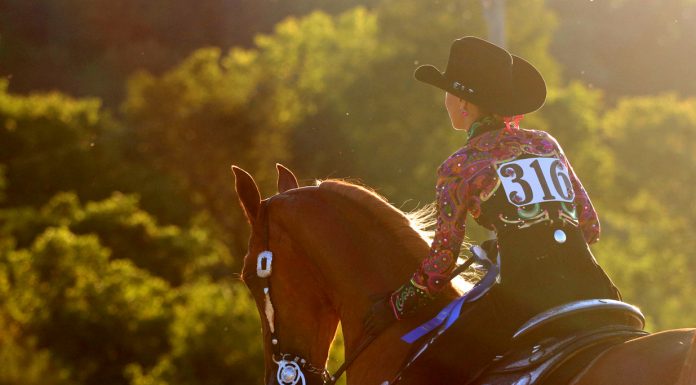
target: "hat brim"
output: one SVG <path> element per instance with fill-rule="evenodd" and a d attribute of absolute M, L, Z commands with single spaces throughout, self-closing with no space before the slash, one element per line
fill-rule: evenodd
<path fill-rule="evenodd" d="M 428 84 L 432 85 L 445 91 L 477 105 L 481 105 L 485 108 L 489 108 L 490 106 L 485 105 L 485 101 L 481 99 L 478 95 L 465 92 L 459 89 L 454 88 L 454 83 L 458 80 L 447 78 L 445 74 L 441 72 L 435 67 L 431 65 L 424 65 L 419 67 L 418 67 L 414 73 L 414 77 L 418 80 Z"/>
<path fill-rule="evenodd" d="M 512 74 L 512 79 L 513 83 L 511 105 L 512 113 L 509 115 L 518 115 L 532 112 L 537 110 L 542 107 L 546 99 L 547 93 L 547 88 L 544 79 L 538 70 L 531 64 L 525 60 L 515 55 L 511 55 L 513 59 Z"/>
<path fill-rule="evenodd" d="M 431 65 L 423 65 L 418 67 L 414 73 L 414 77 L 418 80 L 437 87 L 441 88 L 445 87 L 445 83 L 447 80 L 444 75 L 435 67 Z"/>
<path fill-rule="evenodd" d="M 478 95 L 465 92 L 454 88 L 455 79 L 449 79 L 433 65 L 425 65 L 418 67 L 414 73 L 414 77 L 418 80 L 434 86 L 475 104 L 479 105 L 497 114 L 504 116 L 520 115 L 535 111 L 544 105 L 546 97 L 546 87 L 544 79 L 536 68 L 525 60 L 515 55 L 511 55 L 513 59 L 512 74 L 512 92 L 506 100 L 483 101 L 479 99 Z"/>

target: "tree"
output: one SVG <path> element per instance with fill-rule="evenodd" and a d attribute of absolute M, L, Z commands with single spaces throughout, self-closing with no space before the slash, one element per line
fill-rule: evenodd
<path fill-rule="evenodd" d="M 117 121 L 112 118 L 109 112 L 103 109 L 98 99 L 75 99 L 59 93 L 32 94 L 25 97 L 7 92 L 8 81 L 0 79 L 0 123 L 5 128 L 0 131 L 0 167 L 5 177 L 4 200 L 0 201 L 0 207 L 29 206 L 40 206 L 55 194 L 62 191 L 73 191 L 83 199 L 103 199 L 115 191 L 138 193 L 145 207 L 167 222 L 184 223 L 192 216 L 192 205 L 178 183 L 171 178 L 154 172 L 132 149 L 134 145 L 130 136 Z"/>
<path fill-rule="evenodd" d="M 88 383 L 125 384 L 138 379 L 137 373 L 153 373 L 171 360 L 175 381 L 191 381 L 195 377 L 200 385 L 219 384 L 220 379 L 238 378 L 251 379 L 260 377 L 260 341 L 255 307 L 241 283 L 219 272 L 221 262 L 229 257 L 225 248 L 200 229 L 179 229 L 172 226 L 158 227 L 148 214 L 138 209 L 135 199 L 118 195 L 100 202 L 90 202 L 83 206 L 72 193 L 58 195 L 39 210 L 29 212 L 25 209 L 5 209 L 0 212 L 2 221 L 0 251 L 0 321 L 9 333 L 0 340 L 0 356 L 7 359 L 0 364 L 27 369 L 22 373 L 0 370 L 10 382 L 29 383 L 42 373 L 51 372 L 44 380 L 57 384 Z M 29 238 L 27 247 L 17 247 L 18 239 Z M 215 362 L 195 361 L 201 357 L 216 358 Z"/>
<path fill-rule="evenodd" d="M 0 42 L 0 76 L 12 76 L 11 91 L 23 93 L 39 90 L 57 90 L 77 97 L 96 96 L 104 100 L 109 107 L 116 107 L 125 95 L 125 80 L 135 72 L 143 69 L 153 73 L 160 74 L 181 61 L 197 49 L 207 46 L 227 48 L 234 46 L 251 47 L 256 33 L 270 33 L 278 22 L 289 16 L 302 16 L 318 9 L 334 14 L 359 5 L 373 5 L 377 0 L 336 0 L 329 2 L 318 0 L 275 1 L 271 0 L 201 0 L 194 3 L 183 0 L 124 0 L 116 2 L 101 0 L 65 0 L 58 4 L 37 1 L 7 0 L 0 3 L 0 24 L 3 38 Z"/>
<path fill-rule="evenodd" d="M 71 380 L 84 383 L 95 382 L 110 384 L 123 383 L 121 371 L 126 363 L 133 361 L 147 363 L 167 347 L 161 331 L 168 324 L 167 303 L 171 300 L 168 288 L 164 281 L 153 279 L 126 260 L 108 261 L 108 250 L 102 248 L 94 236 L 76 236 L 64 228 L 50 228 L 38 237 L 30 249 L 12 251 L 2 263 L 8 268 L 8 279 L 13 282 L 3 303 L 3 309 L 13 316 L 12 321 L 24 331 L 26 337 L 35 336 L 40 347 L 51 351 L 62 367 L 69 371 Z"/>
<path fill-rule="evenodd" d="M 234 48 L 226 55 L 213 48 L 199 50 L 180 65 L 160 77 L 142 73 L 131 80 L 124 108 L 129 124 L 134 127 L 142 154 L 158 167 L 182 180 L 200 199 L 224 228 L 239 237 L 237 244 L 244 244 L 246 228 L 231 188 L 229 166 L 234 163 L 253 171 L 268 195 L 275 191 L 275 162 L 290 160 L 294 149 L 289 139 L 293 131 L 301 128 L 309 129 L 306 121 L 337 99 L 371 62 L 377 51 L 375 17 L 361 8 L 334 18 L 318 11 L 300 20 L 289 19 L 278 25 L 274 34 L 257 36 L 255 49 Z M 320 153 L 322 149 L 305 149 Z"/>
<path fill-rule="evenodd" d="M 1 229 L 3 234 L 11 236 L 19 247 L 27 247 L 42 233 L 51 227 L 62 226 L 79 235 L 98 235 L 101 244 L 109 248 L 111 259 L 129 260 L 154 275 L 163 278 L 172 286 L 180 286 L 183 282 L 202 277 L 217 280 L 230 277 L 232 270 L 239 268 L 233 261 L 226 246 L 208 230 L 198 224 L 186 229 L 172 225 L 160 226 L 151 215 L 139 208 L 137 197 L 114 193 L 110 198 L 95 202 L 88 202 L 83 207 L 74 193 L 59 193 L 38 210 L 29 208 L 19 209 L 11 209 L 0 211 L 0 217 L 4 223 Z"/>
<path fill-rule="evenodd" d="M 505 21 L 505 0 L 482 0 L 482 4 L 484 9 L 484 14 L 488 27 L 488 40 L 504 48 L 507 47 Z"/>
<path fill-rule="evenodd" d="M 137 364 L 131 365 L 128 370 L 132 385 L 167 384 L 216 385 L 235 383 L 256 383 L 262 377 L 263 352 L 261 343 L 260 322 L 254 303 L 241 283 L 225 284 L 214 284 L 203 281 L 197 281 L 182 287 L 180 303 L 174 308 L 174 318 L 168 333 L 171 349 L 169 353 L 161 356 L 155 366 L 150 368 Z"/>
<path fill-rule="evenodd" d="M 696 223 L 696 213 L 693 209 L 690 193 L 684 189 L 684 183 L 696 176 L 696 160 L 693 145 L 696 123 L 696 102 L 692 99 L 680 99 L 670 94 L 652 97 L 626 98 L 620 100 L 615 108 L 606 112 L 601 120 L 599 135 L 613 155 L 614 162 L 601 166 L 616 169 L 609 185 L 611 189 L 604 189 L 601 198 L 605 219 L 604 223 L 605 235 L 598 246 L 601 255 L 629 301 L 643 305 L 653 328 L 684 327 L 696 323 L 696 308 L 690 300 L 695 293 L 693 278 L 696 274 L 696 261 L 690 253 L 696 245 L 691 236 L 691 230 Z"/>

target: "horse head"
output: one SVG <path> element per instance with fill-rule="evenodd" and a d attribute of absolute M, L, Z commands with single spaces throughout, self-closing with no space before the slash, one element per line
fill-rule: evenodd
<path fill-rule="evenodd" d="M 315 268 L 305 256 L 302 246 L 295 244 L 284 227 L 289 224 L 281 222 L 284 193 L 299 187 L 296 179 L 290 170 L 278 164 L 278 194 L 263 201 L 254 179 L 244 170 L 233 166 L 238 196 L 252 230 L 247 253 L 244 259 L 243 279 L 253 296 L 262 320 L 265 357 L 265 384 L 321 384 L 324 366 L 330 345 L 335 335 L 338 319 Z"/>

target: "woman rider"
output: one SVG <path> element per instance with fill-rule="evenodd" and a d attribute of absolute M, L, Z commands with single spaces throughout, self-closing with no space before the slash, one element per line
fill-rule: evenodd
<path fill-rule="evenodd" d="M 377 302 L 366 320 L 366 332 L 376 334 L 394 320 L 401 320 L 414 314 L 447 284 L 465 236 L 465 221 L 467 212 L 481 225 L 495 232 L 497 237 L 500 269 L 499 281 L 483 297 L 465 306 L 459 320 L 448 334 L 453 335 L 462 347 L 452 362 L 460 372 L 472 374 L 506 348 L 513 334 L 524 322 L 543 311 L 567 302 L 595 298 L 621 299 L 618 291 L 596 262 L 588 246 L 599 239 L 600 227 L 596 212 L 586 192 L 556 140 L 546 132 L 519 128 L 520 115 L 535 111 L 543 105 L 546 95 L 545 82 L 537 70 L 526 61 L 487 41 L 473 37 L 464 37 L 453 42 L 444 74 L 431 65 L 420 66 L 414 74 L 417 79 L 446 91 L 445 104 L 454 129 L 468 131 L 467 142 L 440 166 L 436 188 L 437 210 L 437 226 L 430 252 L 410 279 L 385 299 Z M 427 363 L 429 370 L 434 365 L 448 365 L 440 361 Z"/>

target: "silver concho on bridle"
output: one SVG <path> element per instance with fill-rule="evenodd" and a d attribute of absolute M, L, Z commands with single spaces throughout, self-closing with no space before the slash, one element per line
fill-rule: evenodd
<path fill-rule="evenodd" d="M 306 383 L 305 377 L 302 371 L 300 366 L 297 362 L 289 360 L 282 359 L 277 361 L 278 367 L 276 378 L 279 384 L 284 385 L 305 385 Z"/>

